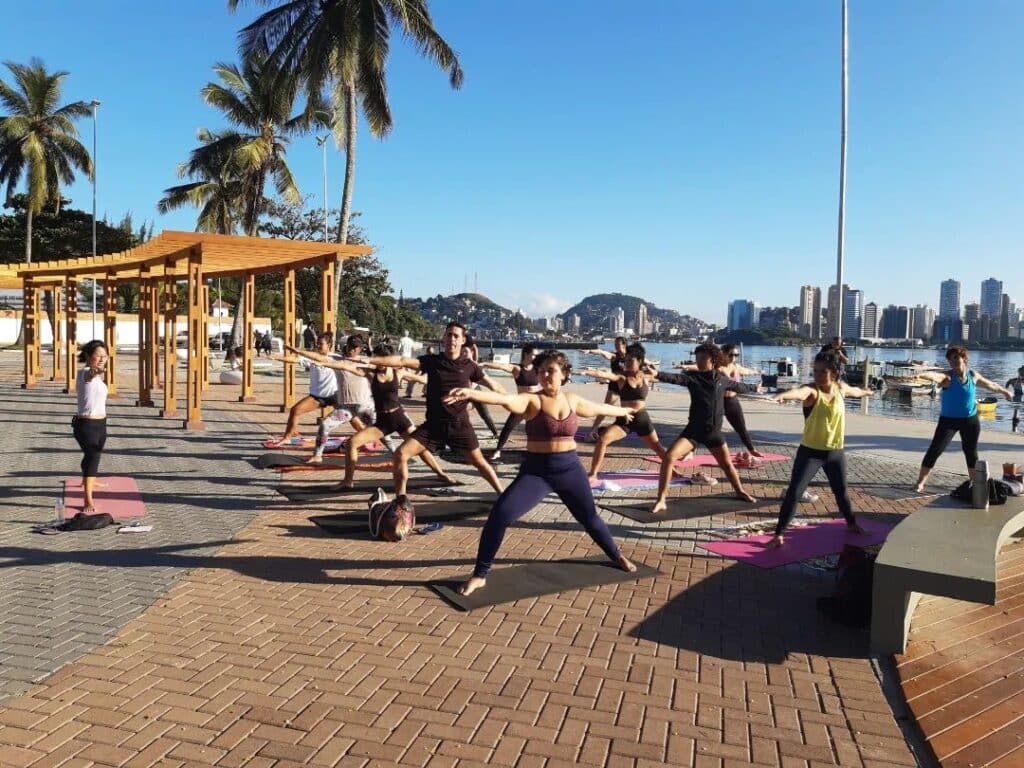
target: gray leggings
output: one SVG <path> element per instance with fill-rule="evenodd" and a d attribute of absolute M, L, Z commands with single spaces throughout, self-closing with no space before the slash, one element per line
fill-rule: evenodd
<path fill-rule="evenodd" d="M 780 536 L 789 524 L 795 514 L 798 501 L 819 469 L 824 469 L 831 489 L 836 498 L 839 510 L 848 524 L 855 524 L 855 518 L 847 490 L 845 453 L 842 449 L 830 450 L 819 450 L 800 445 L 794 460 L 790 483 L 783 500 L 775 533 Z"/>

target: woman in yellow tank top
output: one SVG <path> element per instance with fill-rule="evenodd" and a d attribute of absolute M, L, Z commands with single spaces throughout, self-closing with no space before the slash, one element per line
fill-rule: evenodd
<path fill-rule="evenodd" d="M 783 545 L 783 533 L 793 518 L 798 501 L 819 469 L 823 468 L 840 510 L 851 533 L 865 533 L 856 522 L 847 490 L 845 454 L 843 450 L 845 433 L 845 397 L 857 398 L 870 396 L 870 390 L 850 386 L 839 379 L 840 362 L 834 352 L 822 352 L 814 358 L 814 386 L 803 386 L 780 394 L 772 399 L 779 403 L 789 400 L 802 400 L 805 408 L 812 408 L 805 421 L 802 439 L 794 460 L 790 483 L 783 500 L 774 536 L 767 546 L 776 547 Z"/>

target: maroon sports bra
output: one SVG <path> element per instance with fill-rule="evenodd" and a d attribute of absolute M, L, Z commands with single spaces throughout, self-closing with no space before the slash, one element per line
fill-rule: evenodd
<path fill-rule="evenodd" d="M 578 427 L 577 413 L 573 409 L 564 419 L 558 419 L 549 415 L 541 408 L 536 416 L 526 422 L 526 433 L 528 442 L 538 442 L 574 440 Z"/>

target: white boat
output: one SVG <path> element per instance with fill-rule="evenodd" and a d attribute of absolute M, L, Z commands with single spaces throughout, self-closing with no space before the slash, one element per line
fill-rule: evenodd
<path fill-rule="evenodd" d="M 943 372 L 942 368 L 920 361 L 911 360 L 907 361 L 890 361 L 885 363 L 882 378 L 887 390 L 910 395 L 934 395 L 937 391 L 937 385 L 929 379 L 921 377 L 920 374 L 927 372 Z"/>
<path fill-rule="evenodd" d="M 763 387 L 780 392 L 784 392 L 801 385 L 801 381 L 797 373 L 796 363 L 790 357 L 782 357 L 762 361 L 760 365 L 762 370 L 761 381 Z"/>

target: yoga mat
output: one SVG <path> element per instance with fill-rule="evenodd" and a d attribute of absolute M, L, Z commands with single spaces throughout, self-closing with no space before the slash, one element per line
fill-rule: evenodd
<path fill-rule="evenodd" d="M 637 571 L 633 573 L 625 572 L 603 557 L 581 560 L 538 561 L 494 570 L 488 575 L 486 586 L 467 597 L 458 594 L 457 590 L 461 581 L 432 582 L 429 587 L 447 602 L 463 611 L 578 589 L 644 579 L 659 575 L 659 571 L 642 563 L 635 563 Z"/>
<path fill-rule="evenodd" d="M 290 501 L 297 502 L 312 501 L 336 498 L 341 495 L 360 494 L 369 494 L 381 487 L 391 491 L 391 482 L 382 482 L 385 478 L 356 478 L 354 488 L 341 488 L 339 483 L 308 486 L 291 486 L 285 485 L 279 486 L 276 490 Z M 407 490 L 411 491 L 432 488 L 447 487 L 451 485 L 433 475 L 432 477 L 412 478 L 407 482 Z"/>
<path fill-rule="evenodd" d="M 293 438 L 283 445 L 278 445 L 277 439 L 267 439 L 262 441 L 263 448 L 274 449 L 279 451 L 296 450 L 313 450 L 316 446 L 315 438 L 299 438 Z M 343 451 L 349 438 L 328 438 L 325 447 L 325 453 L 338 453 Z M 367 452 L 383 451 L 384 447 L 380 442 L 374 441 L 360 446 L 360 451 Z"/>
<path fill-rule="evenodd" d="M 655 515 L 650 512 L 655 500 L 652 498 L 647 500 L 633 499 L 619 503 L 598 502 L 598 507 L 644 524 L 683 520 L 727 513 L 745 512 L 778 502 L 778 499 L 759 498 L 755 503 L 746 502 L 735 497 L 731 489 L 728 493 L 700 496 L 676 497 L 668 498 L 668 509 Z"/>
<path fill-rule="evenodd" d="M 618 491 L 653 489 L 658 487 L 659 473 L 654 471 L 632 470 L 630 471 L 620 471 L 600 472 L 598 480 L 590 482 L 594 493 L 612 493 Z M 673 477 L 670 484 L 675 486 L 691 484 L 691 481 L 687 478 Z"/>
<path fill-rule="evenodd" d="M 393 466 L 393 462 L 389 460 L 380 460 L 380 457 L 374 456 L 364 456 L 357 459 L 356 467 L 359 471 L 380 472 L 392 472 Z M 323 463 L 319 465 L 313 464 L 302 464 L 291 466 L 281 466 L 274 468 L 281 472 L 298 472 L 312 470 L 337 470 L 338 466 L 332 462 L 330 465 Z M 340 467 L 344 468 L 344 462 L 342 459 Z"/>
<path fill-rule="evenodd" d="M 452 500 L 418 502 L 414 504 L 417 527 L 432 522 L 449 522 L 487 515 L 493 505 L 493 500 L 469 499 L 450 499 Z M 325 531 L 334 534 L 369 533 L 368 522 L 368 513 L 360 511 L 333 515 L 311 516 L 309 520 Z"/>
<path fill-rule="evenodd" d="M 588 440 L 588 437 L 591 431 L 590 427 L 581 427 L 576 431 L 575 439 L 577 443 L 594 445 L 595 443 Z M 624 444 L 635 445 L 644 445 L 643 441 L 636 435 L 631 433 L 626 436 L 612 445 Z M 602 426 L 609 426 L 615 421 L 606 419 Z"/>
<path fill-rule="evenodd" d="M 709 454 L 691 454 L 684 460 L 675 462 L 675 467 L 683 469 L 700 466 L 717 466 L 717 462 L 715 458 Z M 765 453 L 758 461 L 766 463 L 789 460 L 789 457 L 778 454 Z M 645 461 L 661 464 L 661 459 L 658 455 L 643 456 Z M 749 468 L 746 464 L 737 463 L 733 454 L 734 465 L 738 468 Z"/>
<path fill-rule="evenodd" d="M 257 468 L 299 471 L 336 470 L 345 468 L 345 458 L 326 456 L 320 464 L 314 464 L 306 463 L 310 455 L 301 455 L 282 453 L 268 453 L 257 458 L 255 462 Z M 357 461 L 356 467 L 364 470 L 383 469 L 390 470 L 392 466 L 392 461 L 381 462 L 380 457 L 362 456 Z"/>
<path fill-rule="evenodd" d="M 894 525 L 867 519 L 858 519 L 859 524 L 866 530 L 867 534 L 855 534 L 847 530 L 845 521 L 838 520 L 810 523 L 802 527 L 790 527 L 784 534 L 785 542 L 779 549 L 768 549 L 764 546 L 772 538 L 771 534 L 754 535 L 725 541 L 698 543 L 701 548 L 727 558 L 733 559 L 763 568 L 772 568 L 812 558 L 841 552 L 845 545 L 865 546 L 883 543 Z"/>
<path fill-rule="evenodd" d="M 142 517 L 146 515 L 146 509 L 143 503 L 140 492 L 134 479 L 130 477 L 116 476 L 104 476 L 97 479 L 97 486 L 94 491 L 94 500 L 96 513 L 108 513 L 116 520 Z M 64 489 L 65 519 L 70 519 L 84 509 L 84 498 L 81 477 L 64 480 Z"/>
<path fill-rule="evenodd" d="M 934 488 L 918 494 L 912 487 L 902 486 L 863 484 L 850 485 L 850 489 L 855 489 L 869 495 L 879 498 L 890 500 L 927 499 L 947 494 L 952 489 L 942 489 Z"/>

